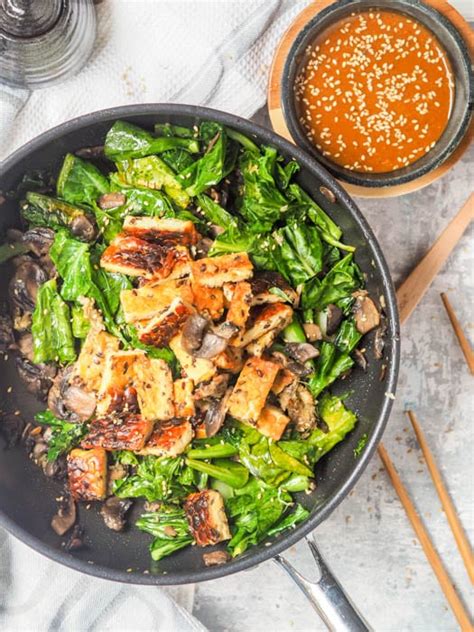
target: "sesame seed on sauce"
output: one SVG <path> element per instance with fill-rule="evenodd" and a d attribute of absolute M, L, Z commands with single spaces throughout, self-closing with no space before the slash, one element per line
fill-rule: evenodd
<path fill-rule="evenodd" d="M 418 160 L 434 147 L 446 128 L 450 116 L 454 94 L 453 72 L 445 50 L 432 32 L 413 19 L 395 11 L 373 9 L 354 13 L 328 28 L 307 47 L 305 57 L 295 82 L 295 98 L 299 120 L 309 140 L 330 160 L 352 171 L 382 173 L 404 168 Z"/>

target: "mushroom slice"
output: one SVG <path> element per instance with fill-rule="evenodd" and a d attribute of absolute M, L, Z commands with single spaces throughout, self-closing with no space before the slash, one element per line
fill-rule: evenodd
<path fill-rule="evenodd" d="M 73 498 L 69 494 L 65 497 L 61 498 L 57 512 L 51 521 L 51 526 L 57 535 L 62 536 L 73 526 L 76 520 L 76 506 Z"/>
<path fill-rule="evenodd" d="M 204 335 L 209 325 L 209 321 L 204 317 L 199 314 L 195 313 L 187 318 L 182 329 L 182 346 L 187 353 L 194 354 L 201 346 Z"/>
<path fill-rule="evenodd" d="M 226 348 L 228 344 L 228 341 L 215 334 L 211 332 L 208 332 L 204 334 L 202 342 L 201 347 L 195 351 L 193 355 L 199 358 L 211 359 L 217 356 L 223 352 Z"/>
<path fill-rule="evenodd" d="M 324 312 L 326 319 L 325 327 L 324 332 L 326 336 L 331 336 L 335 334 L 342 320 L 343 316 L 343 312 L 339 307 L 334 304 L 329 304 Z"/>
<path fill-rule="evenodd" d="M 47 364 L 35 364 L 31 362 L 24 356 L 17 356 L 15 360 L 16 367 L 20 378 L 28 391 L 42 400 L 46 399 L 54 377 L 56 372 L 56 366 Z"/>
<path fill-rule="evenodd" d="M 57 375 L 49 392 L 48 397 L 48 407 L 55 415 L 61 419 L 69 419 L 73 421 L 81 420 L 84 421 L 90 418 L 94 413 L 96 406 L 96 399 L 94 394 L 86 391 L 81 385 L 75 383 L 73 376 L 74 374 L 74 366 L 70 366 Z"/>
<path fill-rule="evenodd" d="M 314 398 L 309 390 L 301 384 L 291 384 L 279 394 L 279 399 L 281 407 L 295 424 L 297 431 L 305 435 L 316 426 L 316 411 Z"/>
<path fill-rule="evenodd" d="M 29 247 L 29 248 L 36 256 L 41 257 L 48 254 L 51 246 L 54 240 L 55 234 L 51 229 L 44 227 L 35 227 L 30 229 L 22 235 L 21 241 Z"/>
<path fill-rule="evenodd" d="M 99 197 L 98 202 L 99 207 L 103 210 L 107 210 L 119 207 L 126 203 L 126 198 L 125 194 L 118 192 L 112 192 L 104 194 Z"/>
<path fill-rule="evenodd" d="M 227 389 L 229 378 L 229 374 L 218 374 L 209 381 L 200 383 L 194 393 L 194 400 L 197 401 L 205 399 L 217 399 L 223 397 Z"/>
<path fill-rule="evenodd" d="M 218 433 L 222 426 L 223 426 L 228 408 L 229 399 L 232 393 L 232 388 L 228 388 L 221 400 L 211 400 L 204 419 L 204 426 L 206 434 L 206 437 L 212 437 Z"/>
<path fill-rule="evenodd" d="M 192 441 L 194 435 L 191 423 L 186 420 L 178 420 L 175 419 L 159 423 L 156 427 L 145 445 L 139 452 L 140 455 L 167 456 L 174 457 L 182 453 Z"/>
<path fill-rule="evenodd" d="M 203 546 L 214 545 L 222 541 L 230 539 L 231 535 L 229 528 L 224 506 L 224 502 L 220 493 L 214 490 L 204 490 L 189 495 L 184 503 L 184 507 L 190 528 L 192 534 L 198 546 Z"/>
<path fill-rule="evenodd" d="M 230 554 L 226 551 L 214 551 L 212 552 L 203 554 L 203 559 L 205 566 L 209 567 L 210 566 L 221 565 L 226 563 L 231 560 Z"/>
<path fill-rule="evenodd" d="M 90 450 L 74 449 L 67 455 L 67 465 L 69 486 L 73 499 L 86 501 L 101 500 L 105 498 L 107 487 L 107 457 L 104 449 L 98 447 Z"/>
<path fill-rule="evenodd" d="M 322 339 L 322 335 L 320 327 L 316 324 L 312 323 L 304 323 L 303 326 L 304 331 L 309 342 L 314 342 L 318 341 Z"/>
<path fill-rule="evenodd" d="M 73 218 L 70 224 L 70 228 L 72 235 L 83 241 L 88 242 L 94 240 L 97 234 L 97 228 L 93 218 L 89 215 L 84 214 L 80 214 Z"/>
<path fill-rule="evenodd" d="M 356 299 L 353 308 L 354 317 L 357 331 L 363 335 L 380 325 L 380 314 L 375 305 L 375 304 L 366 291 L 359 291 L 352 294 Z"/>
<path fill-rule="evenodd" d="M 285 352 L 292 358 L 298 362 L 305 364 L 304 363 L 319 356 L 319 350 L 311 344 L 307 343 L 287 343 L 284 348 Z"/>
<path fill-rule="evenodd" d="M 17 268 L 9 284 L 9 296 L 12 307 L 12 312 L 14 327 L 17 331 L 22 331 L 28 328 L 31 323 L 31 316 L 35 306 L 37 294 L 39 287 L 48 280 L 48 276 L 39 264 L 29 258 L 25 258 Z"/>
<path fill-rule="evenodd" d="M 115 496 L 112 496 L 105 501 L 102 506 L 100 512 L 107 527 L 110 529 L 118 532 L 123 530 L 126 524 L 125 517 L 126 514 L 134 502 L 129 499 L 122 499 Z"/>

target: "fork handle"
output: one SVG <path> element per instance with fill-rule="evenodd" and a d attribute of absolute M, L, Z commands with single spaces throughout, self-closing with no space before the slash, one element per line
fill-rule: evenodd
<path fill-rule="evenodd" d="M 275 556 L 274 561 L 282 567 L 299 587 L 311 603 L 327 627 L 332 632 L 370 632 L 371 628 L 365 621 L 330 570 L 314 542 L 306 538 L 308 544 L 320 572 L 320 578 L 315 582 L 307 580 L 289 563 L 287 559 L 279 555 Z"/>

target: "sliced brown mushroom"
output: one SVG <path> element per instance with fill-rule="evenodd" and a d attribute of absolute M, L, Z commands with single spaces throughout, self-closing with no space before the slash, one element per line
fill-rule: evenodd
<path fill-rule="evenodd" d="M 30 332 L 26 332 L 21 335 L 18 340 L 17 346 L 19 351 L 23 355 L 31 362 L 33 362 L 34 353 L 33 342 L 33 337 Z"/>
<path fill-rule="evenodd" d="M 133 501 L 129 499 L 122 499 L 115 496 L 110 496 L 102 505 L 101 510 L 101 514 L 107 527 L 112 530 L 117 531 L 122 531 L 125 527 L 126 524 L 125 517 L 132 504 Z"/>
<path fill-rule="evenodd" d="M 217 335 L 226 340 L 229 340 L 239 332 L 240 330 L 239 326 L 230 321 L 226 321 L 213 328 L 213 332 Z"/>
<path fill-rule="evenodd" d="M 382 359 L 385 345 L 385 341 L 387 329 L 387 323 L 386 319 L 382 317 L 380 324 L 378 328 L 375 333 L 374 344 L 374 351 L 376 359 Z"/>
<path fill-rule="evenodd" d="M 355 349 L 352 355 L 353 358 L 357 365 L 365 372 L 367 371 L 368 363 L 367 359 L 364 352 L 358 349 Z"/>
<path fill-rule="evenodd" d="M 112 192 L 101 195 L 98 200 L 98 204 L 101 209 L 106 210 L 116 208 L 125 204 L 126 200 L 125 194 L 118 192 Z"/>
<path fill-rule="evenodd" d="M 196 349 L 192 355 L 199 358 L 211 359 L 223 352 L 227 348 L 228 342 L 227 340 L 211 332 L 204 333 L 201 346 L 197 350 Z"/>
<path fill-rule="evenodd" d="M 79 239 L 83 241 L 90 242 L 96 237 L 97 233 L 97 229 L 95 224 L 92 218 L 86 214 L 82 214 L 75 217 L 70 224 L 70 228 L 73 235 Z"/>
<path fill-rule="evenodd" d="M 212 437 L 220 430 L 225 420 L 229 399 L 233 389 L 230 386 L 227 390 L 224 396 L 221 400 L 211 400 L 204 419 L 204 425 L 206 433 L 206 437 Z"/>
<path fill-rule="evenodd" d="M 77 524 L 73 528 L 72 532 L 68 540 L 65 545 L 65 551 L 74 551 L 79 549 L 84 546 L 84 528 Z"/>
<path fill-rule="evenodd" d="M 294 383 L 290 385 L 283 390 L 278 397 L 282 408 L 294 423 L 297 431 L 305 435 L 315 427 L 317 418 L 314 398 L 309 390 L 301 384 Z"/>
<path fill-rule="evenodd" d="M 339 307 L 334 304 L 329 304 L 326 309 L 327 320 L 326 323 L 326 335 L 331 336 L 335 334 L 342 320 L 343 316 L 343 312 Z"/>
<path fill-rule="evenodd" d="M 54 239 L 55 234 L 51 229 L 44 227 L 34 227 L 23 234 L 21 240 L 38 258 L 48 254 Z"/>
<path fill-rule="evenodd" d="M 182 346 L 188 353 L 192 354 L 201 347 L 202 342 L 205 332 L 209 325 L 209 321 L 198 314 L 193 314 L 188 318 L 184 324 L 182 332 Z"/>
<path fill-rule="evenodd" d="M 353 295 L 356 299 L 353 308 L 354 317 L 357 331 L 364 335 L 376 327 L 380 324 L 380 314 L 372 299 L 368 295 L 366 291 L 358 291 Z"/>
<path fill-rule="evenodd" d="M 17 268 L 9 284 L 9 296 L 11 304 L 14 328 L 20 331 L 27 329 L 31 323 L 31 316 L 35 306 L 37 294 L 39 287 L 48 280 L 48 276 L 41 266 L 30 258 L 23 258 L 21 263 Z"/>
<path fill-rule="evenodd" d="M 56 366 L 49 364 L 35 364 L 31 362 L 24 356 L 17 356 L 15 360 L 16 365 L 19 376 L 28 391 L 42 400 L 46 399 L 54 377 L 56 373 Z"/>
<path fill-rule="evenodd" d="M 57 535 L 62 536 L 73 526 L 76 520 L 76 506 L 73 498 L 69 495 L 68 495 L 60 499 L 58 511 L 51 521 L 51 526 Z"/>
<path fill-rule="evenodd" d="M 214 552 L 204 553 L 203 555 L 203 559 L 205 566 L 210 566 L 221 565 L 227 563 L 231 559 L 229 553 L 225 551 L 212 551 Z"/>
<path fill-rule="evenodd" d="M 96 399 L 94 394 L 86 391 L 73 377 L 74 367 L 72 364 L 57 375 L 49 392 L 48 397 L 48 407 L 58 418 L 74 421 L 84 421 L 90 418 L 94 413 L 96 406 Z"/>
<path fill-rule="evenodd" d="M 303 326 L 306 336 L 309 342 L 314 342 L 318 341 L 322 339 L 321 329 L 317 324 L 311 323 L 305 323 Z"/>
<path fill-rule="evenodd" d="M 226 374 L 218 374 L 212 379 L 206 382 L 200 383 L 196 388 L 193 394 L 193 399 L 196 401 L 207 399 L 218 399 L 224 396 L 227 389 L 230 375 Z"/>
<path fill-rule="evenodd" d="M 318 349 L 309 343 L 287 343 L 284 348 L 285 352 L 292 358 L 297 361 L 303 364 L 312 359 L 318 357 L 320 353 Z"/>

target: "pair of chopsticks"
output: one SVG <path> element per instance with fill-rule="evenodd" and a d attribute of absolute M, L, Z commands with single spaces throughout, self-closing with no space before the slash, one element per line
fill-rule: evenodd
<path fill-rule="evenodd" d="M 462 208 L 433 245 L 425 256 L 397 291 L 400 319 L 402 324 L 407 320 L 427 290 L 474 217 L 474 192 Z M 450 606 L 463 632 L 474 630 L 469 617 L 436 550 L 426 529 L 384 446 L 380 444 L 378 451 L 395 489 L 436 576 Z M 425 458 L 425 460 L 471 582 L 474 583 L 474 559 L 472 551 L 434 458 L 419 424 L 413 412 L 408 411 L 408 415 Z M 446 296 L 441 296 L 471 372 L 474 373 L 473 352 L 466 338 Z"/>

